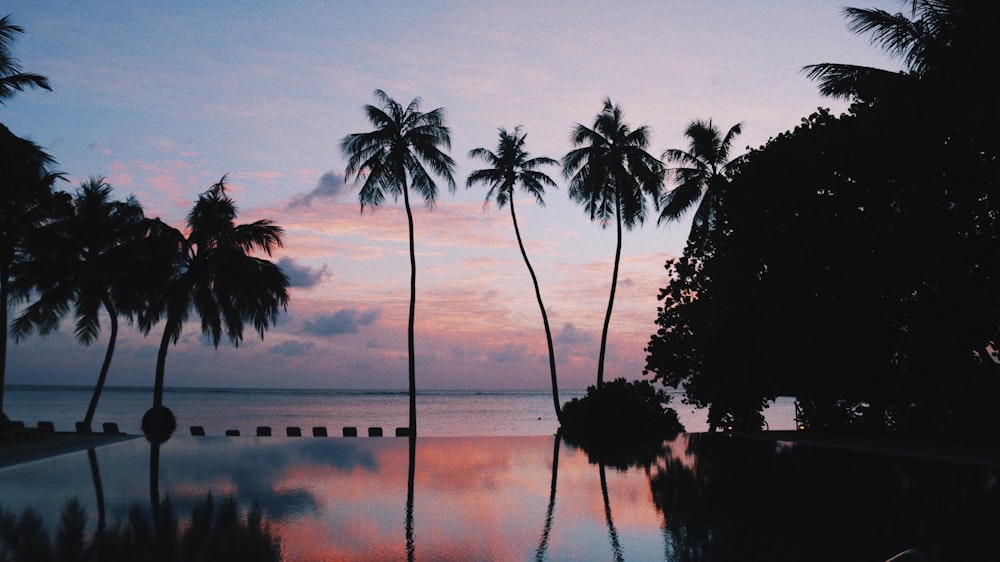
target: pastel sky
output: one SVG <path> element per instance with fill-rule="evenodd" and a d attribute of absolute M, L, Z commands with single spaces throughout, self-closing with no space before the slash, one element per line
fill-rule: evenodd
<path fill-rule="evenodd" d="M 345 160 L 337 148 L 344 135 L 371 130 L 362 110 L 378 88 L 404 104 L 420 96 L 422 109 L 445 108 L 459 190 L 451 195 L 442 184 L 435 208 L 415 207 L 418 283 L 416 321 L 417 385 L 425 389 L 545 389 L 549 383 L 545 338 L 529 277 L 518 251 L 508 210 L 482 204 L 486 188 L 464 189 L 465 177 L 484 163 L 466 157 L 473 147 L 495 148 L 497 128 L 523 126 L 531 154 L 562 158 L 574 123 L 592 124 L 606 96 L 623 109 L 626 122 L 652 128 L 651 152 L 658 157 L 666 148 L 687 148 L 683 130 L 694 118 L 712 119 L 723 128 L 743 122 L 739 153 L 793 127 L 820 106 L 842 111 L 845 103 L 822 98 L 800 69 L 811 62 L 844 62 L 898 69 L 898 63 L 847 29 L 841 3 L 824 0 L 609 2 L 99 2 L 12 0 L 3 8 L 25 31 L 13 48 L 24 69 L 49 77 L 53 91 L 23 92 L 0 108 L 0 123 L 41 145 L 57 160 L 68 181 L 58 187 L 71 192 L 90 176 L 105 176 L 121 199 L 133 193 L 151 215 L 180 228 L 197 195 L 226 174 L 243 223 L 269 217 L 286 229 L 285 245 L 275 256 L 293 282 L 289 310 L 262 341 L 250 332 L 238 349 L 224 342 L 216 351 L 191 323 L 167 358 L 167 386 L 405 389 L 408 274 L 406 218 L 400 201 L 361 214 L 355 185 L 344 182 Z M 615 237 L 568 199 L 560 171 L 548 170 L 558 184 L 541 208 L 522 195 L 514 203 L 553 329 L 561 387 L 579 390 L 595 382 L 598 347 L 612 273 Z M 625 236 L 619 284 L 609 339 L 606 377 L 641 378 L 648 338 L 655 331 L 658 290 L 666 284 L 664 260 L 681 252 L 689 223 L 656 225 L 656 215 Z M 7 383 L 94 383 L 106 341 L 85 348 L 75 343 L 67 323 L 57 334 L 23 340 L 9 350 Z M 124 327 L 108 384 L 151 386 L 160 327 L 145 339 L 134 328 Z M 851 5 L 905 11 L 905 1 L 865 0 Z"/>

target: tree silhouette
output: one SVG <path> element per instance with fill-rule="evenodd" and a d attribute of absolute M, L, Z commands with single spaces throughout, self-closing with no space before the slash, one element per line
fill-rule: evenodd
<path fill-rule="evenodd" d="M 7 348 L 8 308 L 11 302 L 25 298 L 26 294 L 11 294 L 11 267 L 23 258 L 23 245 L 27 237 L 44 221 L 52 200 L 52 186 L 60 174 L 48 169 L 56 162 L 34 143 L 17 137 L 0 123 L 0 211 L 0 323 L 3 327 L 3 336 L 0 340 L 0 419 L 3 419 L 3 404 Z M 0 104 L 28 86 L 50 89 L 46 78 L 35 74 L 22 72 L 20 65 L 11 52 L 11 46 L 17 36 L 23 32 L 23 28 L 13 24 L 9 15 L 0 18 Z"/>
<path fill-rule="evenodd" d="M 613 307 L 618 275 L 622 243 L 622 228 L 632 229 L 636 224 L 642 224 L 646 214 L 646 195 L 650 196 L 658 209 L 665 172 L 663 164 L 646 151 L 649 139 L 649 129 L 644 125 L 633 130 L 623 122 L 621 109 L 606 98 L 603 110 L 597 116 L 592 127 L 577 124 L 570 137 L 574 148 L 562 158 L 563 176 L 570 181 L 568 192 L 571 199 L 583 205 L 592 220 L 598 219 L 604 228 L 613 218 L 616 224 L 617 241 L 610 296 L 603 326 L 596 383 L 601 387 L 604 377 L 604 363 L 609 325 Z"/>
<path fill-rule="evenodd" d="M 0 340 L 0 415 L 3 411 L 7 346 L 8 312 L 11 302 L 21 302 L 29 295 L 23 290 L 15 291 L 12 285 L 14 268 L 26 258 L 28 240 L 52 215 L 56 199 L 52 186 L 60 174 L 49 169 L 55 161 L 34 143 L 17 137 L 0 123 L 0 324 L 3 328 L 3 336 Z"/>
<path fill-rule="evenodd" d="M 871 35 L 872 42 L 903 62 L 906 71 L 901 72 L 841 63 L 821 63 L 803 67 L 808 77 L 818 81 L 821 94 L 851 99 L 864 103 L 882 102 L 908 103 L 932 122 L 961 134 L 965 140 L 973 140 L 995 150 L 998 142 L 995 133 L 1000 120 L 995 109 L 1000 89 L 988 69 L 1000 67 L 1000 48 L 995 40 L 996 24 L 1000 19 L 1000 3 L 977 0 L 912 0 L 909 16 L 877 9 L 844 8 L 852 32 Z M 925 111 L 928 103 L 936 109 L 932 112 Z"/>
<path fill-rule="evenodd" d="M 24 32 L 23 28 L 12 23 L 9 14 L 0 18 L 0 105 L 17 93 L 29 87 L 51 90 L 46 77 L 37 74 L 22 72 L 21 66 L 11 52 L 11 47 L 16 37 Z"/>
<path fill-rule="evenodd" d="M 366 104 L 365 113 L 374 130 L 364 133 L 352 133 L 343 138 L 340 145 L 341 151 L 348 159 L 345 175 L 363 183 L 358 197 L 363 211 L 366 206 L 379 206 L 389 194 L 396 200 L 402 194 L 408 222 L 410 263 L 411 269 L 408 338 L 409 428 L 411 435 L 416 435 L 416 395 L 414 330 L 416 291 L 416 268 L 413 219 L 409 196 L 409 189 L 415 190 L 430 208 L 434 205 L 438 187 L 432 176 L 437 175 L 445 179 L 451 192 L 457 189 L 452 174 L 455 163 L 440 147 L 450 149 L 450 131 L 444 124 L 444 109 L 438 108 L 426 113 L 419 111 L 420 99 L 415 97 L 405 108 L 381 90 L 375 90 L 374 95 L 381 107 Z"/>
<path fill-rule="evenodd" d="M 501 127 L 496 153 L 484 148 L 478 148 L 471 150 L 468 156 L 485 160 L 492 168 L 475 170 L 467 177 L 466 188 L 471 187 L 477 183 L 482 183 L 490 186 L 485 200 L 495 199 L 500 209 L 509 202 L 512 220 L 518 245 L 532 281 L 536 298 L 542 317 L 548 350 L 553 400 L 558 421 L 562 424 L 562 412 L 558 395 L 557 375 L 553 342 L 548 318 L 542 299 L 537 278 L 528 258 L 519 229 L 515 212 L 513 191 L 518 184 L 527 192 L 533 196 L 538 204 L 544 206 L 543 198 L 545 186 L 556 187 L 555 182 L 546 174 L 535 169 L 541 166 L 559 164 L 554 159 L 543 157 L 529 158 L 529 154 L 524 147 L 526 134 L 522 134 L 518 126 L 511 133 Z"/>
<path fill-rule="evenodd" d="M 153 238 L 171 250 L 163 258 L 169 260 L 170 272 L 159 289 L 152 294 L 147 308 L 139 317 L 139 326 L 146 333 L 161 319 L 166 320 L 157 356 L 152 409 L 147 414 L 152 425 L 148 428 L 144 417 L 144 432 L 165 438 L 171 431 L 172 414 L 162 405 L 166 355 L 170 344 L 178 341 L 184 323 L 193 310 L 200 318 L 202 333 L 208 335 L 216 347 L 224 334 L 237 347 L 243 337 L 244 324 L 250 321 L 261 338 L 282 309 L 287 308 L 289 280 L 279 267 L 271 261 L 251 256 L 252 250 L 263 251 L 269 256 L 282 242 L 283 229 L 269 220 L 259 220 L 251 223 L 235 224 L 237 212 L 233 200 L 226 194 L 224 177 L 199 197 L 187 220 L 187 236 L 166 225 Z"/>
<path fill-rule="evenodd" d="M 102 306 L 109 318 L 109 337 L 104 358 L 92 397 L 83 420 L 85 426 L 90 427 L 110 368 L 118 332 L 118 316 L 123 313 L 130 321 L 139 308 L 147 290 L 151 264 L 142 258 L 143 246 L 150 223 L 144 216 L 142 208 L 132 196 L 122 202 L 110 200 L 111 188 L 103 178 L 93 178 L 82 184 L 63 214 L 41 229 L 34 242 L 37 248 L 31 252 L 33 257 L 17 267 L 17 285 L 38 294 L 38 299 L 24 309 L 12 325 L 12 331 L 18 340 L 36 330 L 44 335 L 57 329 L 60 319 L 73 307 L 76 339 L 87 346 L 96 340 L 100 332 L 100 311 Z"/>
<path fill-rule="evenodd" d="M 729 159 L 733 140 L 743 131 L 740 123 L 731 127 L 724 136 L 712 121 L 694 120 L 683 133 L 691 141 L 688 150 L 668 149 L 661 157 L 669 164 L 680 164 L 675 168 L 668 168 L 667 172 L 677 179 L 678 185 L 666 193 L 663 200 L 659 221 L 677 221 L 688 209 L 697 204 L 697 209 L 694 215 L 688 240 L 702 246 L 707 239 L 706 230 L 714 229 L 721 199 L 721 192 L 729 181 L 734 169 L 741 159 Z"/>

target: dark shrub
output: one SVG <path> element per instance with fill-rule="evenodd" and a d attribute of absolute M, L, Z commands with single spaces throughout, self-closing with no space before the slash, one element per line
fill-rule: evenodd
<path fill-rule="evenodd" d="M 684 431 L 684 427 L 679 421 L 675 410 L 667 406 L 671 397 L 647 381 L 628 381 L 620 378 L 606 383 L 599 388 L 591 386 L 584 397 L 572 400 L 564 405 L 561 431 L 570 442 L 604 442 L 608 443 L 660 441 L 671 438 Z"/>

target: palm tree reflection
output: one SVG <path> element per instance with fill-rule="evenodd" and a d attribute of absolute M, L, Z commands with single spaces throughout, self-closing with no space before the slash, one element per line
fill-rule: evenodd
<path fill-rule="evenodd" d="M 555 435 L 553 449 L 550 488 L 550 494 L 542 536 L 538 547 L 536 550 L 536 561 L 541 562 L 545 557 L 548 546 L 549 535 L 552 527 L 553 517 L 556 495 L 559 457 L 559 452 L 561 444 L 561 433 L 557 431 Z"/>
<path fill-rule="evenodd" d="M 103 534 L 106 523 L 106 511 L 103 488 L 99 465 L 95 448 L 87 448 L 88 459 L 95 491 L 98 513 L 98 525 L 95 540 L 99 540 Z"/>
<path fill-rule="evenodd" d="M 599 466 L 600 480 L 604 505 L 605 515 L 608 527 L 613 554 L 616 561 L 622 561 L 624 560 L 620 543 L 616 529 L 613 522 L 607 486 L 606 473 L 605 465 L 602 462 Z"/>
<path fill-rule="evenodd" d="M 415 549 L 413 529 L 414 488 L 415 468 L 416 435 L 412 431 L 409 436 L 408 470 L 407 485 L 406 522 L 405 526 L 406 532 L 406 552 L 408 561 L 413 561 L 415 557 Z"/>

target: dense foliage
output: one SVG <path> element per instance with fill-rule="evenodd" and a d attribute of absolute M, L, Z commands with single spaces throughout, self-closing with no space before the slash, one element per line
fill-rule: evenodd
<path fill-rule="evenodd" d="M 969 48 L 964 72 L 908 72 L 898 88 L 880 89 L 839 118 L 822 110 L 747 155 L 720 196 L 717 224 L 704 241 L 691 240 L 683 257 L 666 262 L 672 283 L 661 292 L 660 327 L 648 345 L 647 371 L 666 384 L 685 387 L 689 402 L 709 407 L 711 424 L 761 428 L 760 409 L 777 394 L 798 397 L 800 419 L 812 428 L 845 429 L 990 436 L 1000 417 L 1000 366 L 996 357 L 1000 308 L 1000 205 L 996 193 L 1000 170 L 995 134 L 981 126 L 996 120 L 996 109 L 974 101 L 992 92 L 979 75 L 1000 69 L 994 46 L 978 52 L 976 36 L 963 43 L 949 41 L 947 49 Z M 974 3 L 941 1 L 934 12 L 937 37 L 982 31 L 981 24 L 968 19 Z M 997 23 L 996 8 L 979 14 Z M 940 13 L 951 9 L 950 20 Z"/>

